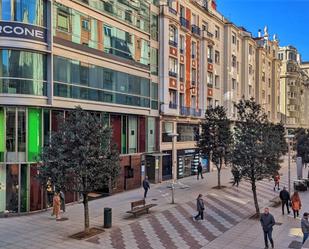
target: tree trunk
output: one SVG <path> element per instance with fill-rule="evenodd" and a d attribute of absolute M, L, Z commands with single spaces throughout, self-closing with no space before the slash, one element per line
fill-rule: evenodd
<path fill-rule="evenodd" d="M 85 233 L 89 233 L 89 215 L 88 198 L 88 193 L 83 193 L 83 197 L 84 213 L 84 229 Z"/>
<path fill-rule="evenodd" d="M 260 215 L 260 211 L 258 202 L 256 188 L 256 184 L 255 180 L 253 181 L 251 181 L 253 195 L 256 212 L 257 217 L 258 216 Z"/>

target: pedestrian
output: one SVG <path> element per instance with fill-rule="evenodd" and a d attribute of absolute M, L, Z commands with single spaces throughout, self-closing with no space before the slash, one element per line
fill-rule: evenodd
<path fill-rule="evenodd" d="M 47 181 L 46 187 L 47 197 L 47 203 L 48 201 L 47 206 L 50 207 L 51 207 L 53 202 L 53 198 L 54 194 L 52 185 L 50 177 Z"/>
<path fill-rule="evenodd" d="M 148 180 L 148 176 L 145 176 L 145 179 L 143 181 L 144 195 L 144 200 L 147 196 L 148 189 L 150 189 L 150 185 Z"/>
<path fill-rule="evenodd" d="M 60 219 L 60 204 L 61 206 L 60 194 L 56 192 L 55 193 L 53 199 L 53 211 L 52 216 L 55 215 L 56 215 L 56 218 L 57 220 Z"/>
<path fill-rule="evenodd" d="M 299 195 L 297 191 L 295 191 L 291 198 L 291 206 L 293 211 L 294 217 L 294 218 L 299 217 L 299 211 L 301 208 L 301 201 Z"/>
<path fill-rule="evenodd" d="M 232 172 L 234 179 L 234 181 L 232 186 L 234 186 L 236 183 L 237 188 L 239 186 L 240 178 L 240 173 L 238 168 L 234 166 L 233 165 Z"/>
<path fill-rule="evenodd" d="M 64 213 L 65 211 L 65 195 L 63 191 L 61 189 L 60 194 L 61 205 L 61 209 Z"/>
<path fill-rule="evenodd" d="M 269 248 L 268 247 L 268 239 L 270 242 L 273 249 L 274 247 L 274 243 L 272 237 L 273 226 L 275 225 L 275 220 L 273 216 L 269 212 L 269 208 L 265 208 L 263 213 L 260 218 L 260 221 L 263 229 L 264 235 L 265 249 Z"/>
<path fill-rule="evenodd" d="M 197 176 L 197 180 L 199 180 L 199 175 L 201 175 L 202 180 L 203 178 L 203 171 L 202 173 L 203 170 L 201 162 L 199 162 L 197 169 L 198 171 Z"/>
<path fill-rule="evenodd" d="M 284 215 L 284 206 L 286 206 L 288 214 L 290 214 L 289 206 L 290 196 L 289 192 L 285 189 L 287 188 L 285 186 L 281 192 L 280 190 L 279 198 L 280 196 L 282 207 L 282 215 Z"/>
<path fill-rule="evenodd" d="M 308 238 L 309 236 L 309 220 L 308 222 L 309 213 L 305 212 L 303 215 L 303 217 L 301 221 L 301 227 L 303 234 L 303 241 L 302 243 L 303 245 Z"/>
<path fill-rule="evenodd" d="M 195 216 L 193 216 L 193 220 L 196 221 L 200 216 L 201 220 L 204 220 L 204 211 L 205 207 L 203 198 L 201 197 L 203 197 L 202 194 L 199 194 L 197 200 L 197 208 L 198 214 Z"/>
<path fill-rule="evenodd" d="M 275 186 L 274 187 L 274 191 L 275 191 L 277 185 L 277 189 L 279 192 L 280 188 L 280 185 L 279 187 L 280 183 L 280 176 L 278 172 L 277 172 L 274 177 Z"/>

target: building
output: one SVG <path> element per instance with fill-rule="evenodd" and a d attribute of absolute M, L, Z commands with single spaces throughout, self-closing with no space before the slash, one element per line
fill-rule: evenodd
<path fill-rule="evenodd" d="M 101 116 L 103 122 L 113 127 L 114 140 L 121 153 L 121 174 L 114 189 L 105 189 L 97 190 L 111 193 L 139 187 L 143 173 L 141 167 L 149 154 L 158 150 L 159 118 L 158 85 L 159 81 L 158 72 L 158 1 L 137 0 L 133 1 L 114 0 L 113 3 L 108 1 L 84 0 L 32 0 L 30 5 L 19 1 L 0 1 L 1 10 L 0 17 L 1 36 L 0 43 L 0 212 L 25 212 L 46 208 L 45 187 L 38 183 L 36 176 L 39 172 L 37 161 L 42 145 L 48 145 L 51 131 L 57 130 L 57 115 L 65 115 L 66 111 L 78 105 Z M 77 200 L 77 196 L 67 192 L 67 202 Z M 156 166 L 150 161 L 149 168 Z"/>
<path fill-rule="evenodd" d="M 309 93 L 308 87 L 309 83 L 308 79 L 309 73 L 308 75 L 309 64 L 301 61 L 301 57 L 296 48 L 290 45 L 285 47 L 280 47 L 279 54 L 279 58 L 282 62 L 282 66 L 280 78 L 280 107 L 281 119 L 288 129 L 294 129 L 300 127 L 309 127 L 308 117 Z"/>
<path fill-rule="evenodd" d="M 163 180 L 180 178 L 194 174 L 196 174 L 198 162 L 200 161 L 199 154 L 196 148 L 196 141 L 199 130 L 199 124 L 204 115 L 206 108 L 211 105 L 222 105 L 223 71 L 224 22 L 222 17 L 216 10 L 215 1 L 166 1 L 166 4 L 160 6 L 160 42 L 159 62 L 160 66 L 159 70 L 160 84 L 160 109 L 161 113 L 160 126 L 161 133 L 160 140 L 160 150 L 163 154 L 162 159 L 162 170 L 161 172 Z"/>
<path fill-rule="evenodd" d="M 275 123 L 280 121 L 279 109 L 278 108 L 279 104 L 280 84 L 280 77 L 281 63 L 278 58 L 279 42 L 274 34 L 272 41 L 269 35 L 267 27 L 264 27 L 264 34 L 262 35 L 260 30 L 257 38 L 255 38 L 257 44 L 256 59 L 256 101 L 262 106 L 266 113 L 269 120 Z"/>

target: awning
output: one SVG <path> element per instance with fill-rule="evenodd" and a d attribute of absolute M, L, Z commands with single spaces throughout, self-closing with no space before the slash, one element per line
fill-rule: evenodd
<path fill-rule="evenodd" d="M 147 153 L 149 154 L 145 154 L 145 156 L 167 156 L 172 154 L 164 153 Z"/>

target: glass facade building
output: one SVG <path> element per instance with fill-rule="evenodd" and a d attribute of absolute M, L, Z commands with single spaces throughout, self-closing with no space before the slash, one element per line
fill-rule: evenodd
<path fill-rule="evenodd" d="M 107 190 L 111 193 L 139 187 L 141 180 L 141 168 L 145 155 L 158 150 L 159 103 L 158 98 L 158 10 L 156 1 L 115 1 L 114 5 L 101 1 L 62 1 L 69 6 L 45 0 L 0 0 L 0 25 L 10 25 L 18 31 L 14 36 L 10 32 L 1 35 L 0 50 L 0 214 L 26 212 L 44 209 L 49 205 L 45 185 L 37 181 L 42 146 L 48 146 L 51 134 L 58 129 L 58 115 L 65 117 L 66 111 L 78 105 L 101 116 L 101 121 L 113 128 L 113 140 L 117 145 L 121 154 L 121 172 L 115 188 Z M 78 193 L 66 193 L 66 202 L 78 201 Z M 36 32 L 42 32 L 42 40 L 31 40 Z M 27 39 L 19 39 L 19 35 L 27 29 L 28 35 Z"/>

